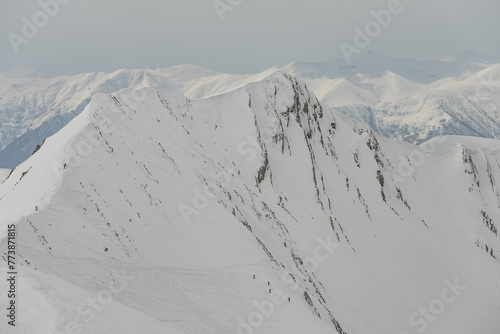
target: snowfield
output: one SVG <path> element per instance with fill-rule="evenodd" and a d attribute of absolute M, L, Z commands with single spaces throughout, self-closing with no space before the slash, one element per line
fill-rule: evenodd
<path fill-rule="evenodd" d="M 20 164 L 0 186 L 0 246 L 6 250 L 7 225 L 16 224 L 18 287 L 16 330 L 20 333 L 264 333 L 411 334 L 415 333 L 498 334 L 500 329 L 500 241 L 497 228 L 500 224 L 500 154 L 498 150 L 479 150 L 463 145 L 446 144 L 447 136 L 422 147 L 382 137 L 363 124 L 350 120 L 321 103 L 303 83 L 282 71 L 274 71 L 225 93 L 199 99 L 163 94 L 152 88 L 125 89 L 113 94 L 95 94 L 84 110 L 48 140 L 29 159 Z M 5 320 L 0 323 L 1 333 L 13 332 Z M 8 288 L 5 278 L 0 283 L 3 292 Z M 6 274 L 6 261 L 0 268 Z"/>

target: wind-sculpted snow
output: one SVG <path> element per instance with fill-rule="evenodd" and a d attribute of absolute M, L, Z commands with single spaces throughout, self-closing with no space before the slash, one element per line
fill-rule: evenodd
<path fill-rule="evenodd" d="M 112 333 L 268 333 L 473 333 L 497 334 L 500 327 L 500 243 L 497 232 L 500 222 L 500 200 L 497 183 L 500 178 L 500 157 L 498 151 L 457 146 L 445 150 L 432 142 L 420 147 L 382 137 L 365 126 L 349 120 L 319 102 L 306 86 L 287 74 L 279 71 L 227 93 L 201 99 L 162 95 L 150 87 L 139 91 L 143 98 L 131 100 L 134 90 L 95 95 L 86 109 L 55 135 L 47 139 L 34 155 L 18 166 L 0 186 L 1 233 L 4 238 L 7 224 L 16 224 L 20 284 L 18 328 L 24 333 Z"/>

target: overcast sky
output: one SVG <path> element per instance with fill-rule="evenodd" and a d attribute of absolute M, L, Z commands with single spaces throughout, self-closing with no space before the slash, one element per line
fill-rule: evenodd
<path fill-rule="evenodd" d="M 30 68 L 49 76 L 94 71 L 111 71 L 121 68 L 165 67 L 180 64 L 195 64 L 217 71 L 233 73 L 252 73 L 294 61 L 320 61 L 343 57 L 340 45 L 344 42 L 363 52 L 374 51 L 388 56 L 417 58 L 456 53 L 468 49 L 500 58 L 500 0 L 401 0 L 399 7 L 390 2 L 395 0 L 220 0 L 219 14 L 211 0 L 58 0 L 69 3 L 46 9 L 52 16 L 46 14 L 38 0 L 0 0 L 0 71 L 21 67 Z M 357 48 L 354 40 L 356 26 L 364 31 L 367 25 L 373 29 L 369 45 Z M 397 9 L 385 26 L 377 23 L 371 13 L 386 9 L 390 5 Z M 23 27 L 38 23 L 37 31 Z M 56 0 L 40 0 L 49 4 Z"/>

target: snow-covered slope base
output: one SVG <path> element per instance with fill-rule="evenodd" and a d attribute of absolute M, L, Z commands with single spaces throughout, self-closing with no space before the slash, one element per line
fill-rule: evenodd
<path fill-rule="evenodd" d="M 497 229 L 500 220 L 498 182 L 500 178 L 500 158 L 498 151 L 469 149 L 458 146 L 442 152 L 429 145 L 424 150 L 412 145 L 388 140 L 341 117 L 324 106 L 293 78 L 280 72 L 226 94 L 200 100 L 160 95 L 152 89 L 142 89 L 143 100 L 130 104 L 131 89 L 112 95 L 96 95 L 86 109 L 55 135 L 47 139 L 37 153 L 16 168 L 0 188 L 1 246 L 5 251 L 7 224 L 16 223 L 19 273 L 18 328 L 22 333 L 287 333 L 411 333 L 497 334 L 500 329 L 500 243 Z M 0 332 L 12 330 L 2 320 Z M 0 280 L 3 292 L 7 281 Z"/>

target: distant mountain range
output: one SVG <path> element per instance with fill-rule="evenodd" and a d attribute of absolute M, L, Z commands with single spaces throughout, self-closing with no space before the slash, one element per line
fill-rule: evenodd
<path fill-rule="evenodd" d="M 113 93 L 127 88 L 136 89 L 152 87 L 163 94 L 182 95 L 196 99 L 228 92 L 260 79 L 278 69 L 292 75 L 302 82 L 324 103 L 336 111 L 366 123 L 375 131 L 389 137 L 419 144 L 439 135 L 461 135 L 500 139 L 500 64 L 496 60 L 467 50 L 455 56 L 424 60 L 388 58 L 372 52 L 367 53 L 350 61 L 340 60 L 318 63 L 299 62 L 273 68 L 258 74 L 248 75 L 234 75 L 218 73 L 194 65 L 185 65 L 153 70 L 119 70 L 112 73 L 98 72 L 52 78 L 42 78 L 36 72 L 28 70 L 16 70 L 0 73 L 0 168 L 12 168 L 25 160 L 44 139 L 56 132 L 82 111 L 96 93 Z"/>

